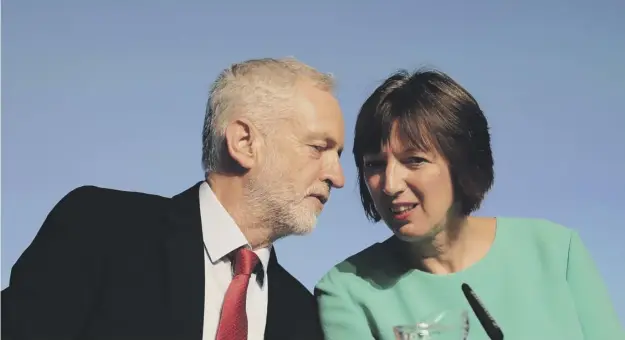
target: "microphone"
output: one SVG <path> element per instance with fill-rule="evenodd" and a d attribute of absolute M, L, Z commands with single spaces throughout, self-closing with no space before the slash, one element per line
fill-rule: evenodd
<path fill-rule="evenodd" d="M 471 308 L 474 312 L 478 320 L 491 340 L 503 340 L 504 338 L 503 332 L 494 319 L 486 309 L 470 286 L 464 282 L 461 286 L 463 293 L 469 304 Z"/>

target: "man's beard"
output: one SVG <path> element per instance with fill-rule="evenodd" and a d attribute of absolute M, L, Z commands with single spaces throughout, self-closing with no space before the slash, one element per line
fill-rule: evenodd
<path fill-rule="evenodd" d="M 249 181 L 246 186 L 246 199 L 251 213 L 262 227 L 270 228 L 272 232 L 272 239 L 275 240 L 292 234 L 299 235 L 310 233 L 316 224 L 317 220 L 317 211 L 304 201 L 306 193 L 298 193 L 292 183 L 288 181 L 291 177 L 286 175 L 278 155 L 267 160 L 257 177 Z"/>

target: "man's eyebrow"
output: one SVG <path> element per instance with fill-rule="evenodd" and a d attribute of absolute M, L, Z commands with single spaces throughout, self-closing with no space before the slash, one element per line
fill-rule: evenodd
<path fill-rule="evenodd" d="M 334 146 L 338 145 L 337 141 L 329 135 L 326 133 L 321 132 L 319 133 L 314 133 L 309 136 L 310 139 L 321 140 L 325 142 L 330 145 Z"/>
<path fill-rule="evenodd" d="M 310 135 L 309 139 L 321 140 L 327 144 L 327 147 L 332 148 L 338 146 L 339 146 L 338 151 L 339 156 L 341 156 L 343 152 L 344 148 L 344 146 L 340 145 L 337 141 L 326 133 L 321 132 L 319 133 L 314 133 Z"/>
<path fill-rule="evenodd" d="M 340 156 L 343 152 L 344 146 L 339 144 L 337 141 L 332 138 L 326 135 L 325 140 L 328 145 L 328 147 L 337 147 L 338 145 L 338 152 Z"/>

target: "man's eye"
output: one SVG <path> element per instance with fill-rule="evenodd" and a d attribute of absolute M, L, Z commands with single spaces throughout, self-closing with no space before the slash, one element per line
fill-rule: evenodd
<path fill-rule="evenodd" d="M 311 147 L 317 151 L 321 152 L 325 150 L 326 148 L 325 146 L 315 145 L 310 145 L 310 147 Z"/>

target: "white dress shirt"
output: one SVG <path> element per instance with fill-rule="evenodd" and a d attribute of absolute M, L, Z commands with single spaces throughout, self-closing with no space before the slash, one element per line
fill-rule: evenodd
<path fill-rule="evenodd" d="M 205 247 L 205 294 L 203 340 L 214 340 L 217 332 L 223 300 L 227 289 L 232 279 L 232 265 L 227 255 L 238 248 L 245 246 L 251 249 L 246 239 L 232 218 L 219 201 L 208 184 L 205 182 L 200 185 L 199 192 L 199 197 L 203 239 Z M 263 275 L 252 274 L 247 292 L 246 306 L 248 322 L 248 340 L 262 340 L 264 336 L 267 315 L 268 285 L 267 267 L 270 255 L 270 248 L 263 248 L 255 251 L 262 265 Z"/>

